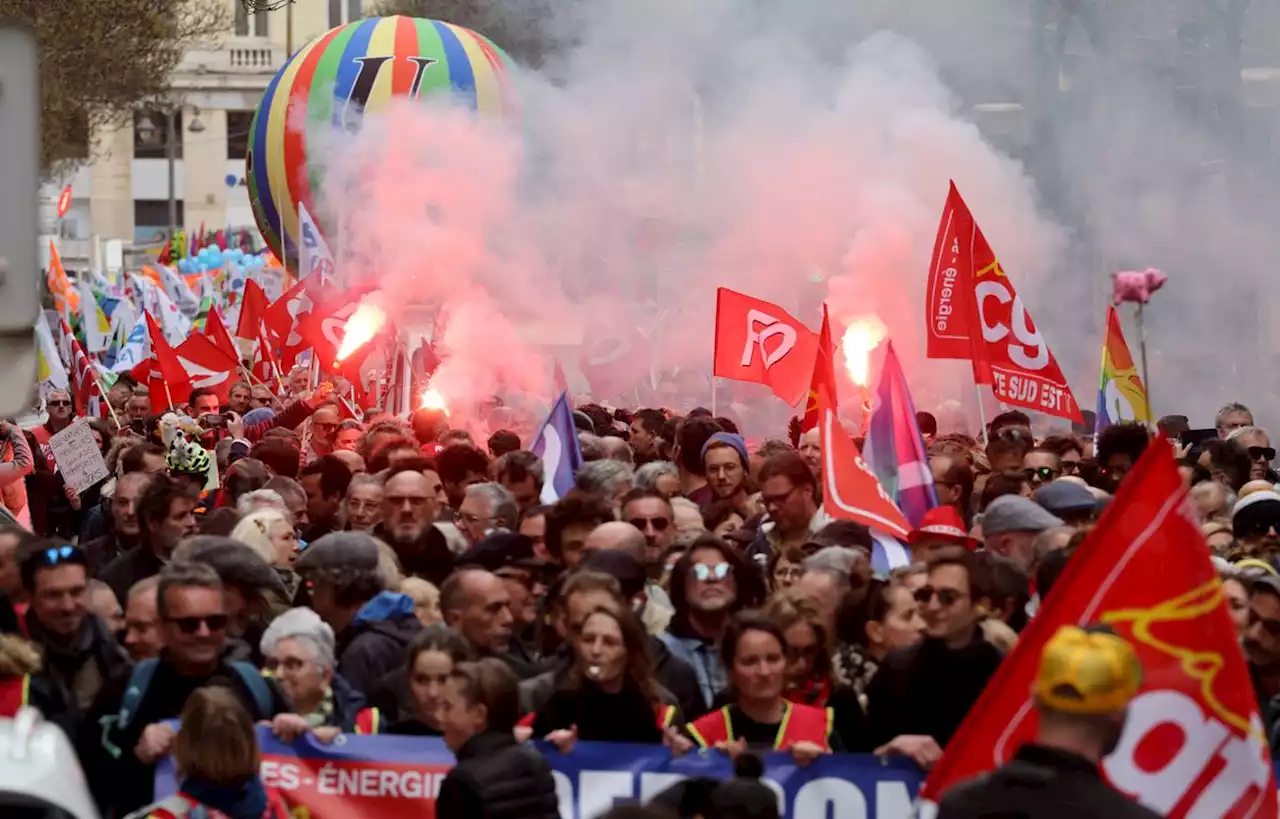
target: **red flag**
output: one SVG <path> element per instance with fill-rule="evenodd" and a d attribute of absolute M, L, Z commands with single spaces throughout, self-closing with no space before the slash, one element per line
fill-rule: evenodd
<path fill-rule="evenodd" d="M 822 478 L 824 483 L 823 504 L 826 513 L 833 518 L 852 520 L 904 540 L 908 538 L 911 528 L 903 514 L 862 459 L 857 446 L 838 420 L 835 379 L 833 366 L 834 352 L 825 304 L 823 322 L 819 335 L 813 379 L 813 389 L 816 394 L 823 458 Z"/>
<path fill-rule="evenodd" d="M 205 335 L 235 370 L 240 364 L 240 358 L 235 344 L 223 322 L 218 309 L 214 307 L 210 311 L 206 320 Z"/>
<path fill-rule="evenodd" d="M 1062 625 L 1106 623 L 1131 642 L 1144 665 L 1144 685 L 1129 707 L 1128 722 L 1116 750 L 1102 762 L 1110 784 L 1164 816 L 1175 817 L 1277 817 L 1277 799 L 1269 748 L 1262 730 L 1253 688 L 1210 554 L 1186 502 L 1186 493 L 1167 440 L 1162 437 L 1149 447 L 1094 530 L 1072 558 L 1051 593 L 966 718 L 922 788 L 921 797 L 935 802 L 949 787 L 1001 764 L 1036 731 L 1036 714 L 1029 695 L 1043 645 Z"/>
<path fill-rule="evenodd" d="M 1083 421 L 1079 407 L 1055 358 L 952 182 L 940 225 L 926 292 L 926 329 L 928 358 L 971 359 L 976 383 L 991 385 L 995 397 L 1002 402 L 1078 422 Z"/>
<path fill-rule="evenodd" d="M 62 318 L 62 330 L 66 338 L 70 340 L 73 386 L 75 393 L 75 404 L 86 416 L 95 417 L 101 415 L 102 407 L 94 405 L 93 399 L 101 399 L 102 395 L 92 363 L 72 331 L 65 318 Z"/>
<path fill-rule="evenodd" d="M 257 339 L 261 323 L 268 309 L 268 302 L 264 289 L 255 281 L 250 279 L 245 282 L 236 336 L 241 339 L 252 340 Z"/>
<path fill-rule="evenodd" d="M 237 366 L 206 336 L 195 334 L 190 336 L 174 350 L 190 381 L 191 388 L 205 388 L 214 390 L 223 405 L 228 401 L 231 384 L 235 381 Z"/>
<path fill-rule="evenodd" d="M 277 387 L 281 387 L 282 374 L 263 325 L 260 321 L 257 337 L 257 342 L 254 363 L 252 369 L 256 377 L 265 383 L 275 383 Z"/>
<path fill-rule="evenodd" d="M 717 290 L 714 361 L 714 376 L 768 385 L 777 396 L 794 407 L 806 396 L 818 345 L 818 337 L 802 323 L 776 305 L 724 288 Z"/>
<path fill-rule="evenodd" d="M 149 312 L 145 316 L 152 352 L 149 371 L 149 391 L 153 413 L 160 414 L 175 404 L 185 403 L 188 399 L 191 389 L 191 383 L 184 366 Z"/>

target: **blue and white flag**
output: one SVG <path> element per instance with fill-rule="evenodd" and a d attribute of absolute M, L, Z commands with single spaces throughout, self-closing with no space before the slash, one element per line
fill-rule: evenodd
<path fill-rule="evenodd" d="M 112 370 L 117 373 L 127 372 L 149 358 L 149 338 L 145 322 L 136 322 L 130 332 L 126 341 L 117 354 L 112 364 Z"/>
<path fill-rule="evenodd" d="M 575 472 L 584 464 L 567 392 L 562 392 L 539 431 L 530 450 L 542 459 L 544 466 L 544 480 L 539 500 L 544 504 L 552 504 L 573 488 Z"/>
<path fill-rule="evenodd" d="M 299 276 L 318 275 L 322 284 L 336 283 L 336 264 L 323 235 L 305 205 L 299 201 L 299 227 L 302 240 L 299 252 L 300 257 Z"/>

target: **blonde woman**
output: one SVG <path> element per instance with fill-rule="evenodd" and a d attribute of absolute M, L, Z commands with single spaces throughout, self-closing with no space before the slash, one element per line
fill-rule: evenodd
<path fill-rule="evenodd" d="M 274 508 L 263 508 L 244 516 L 232 531 L 229 537 L 245 544 L 276 570 L 284 585 L 286 593 L 283 598 L 277 599 L 278 594 L 271 594 L 268 602 L 273 615 L 277 615 L 290 607 L 297 591 L 299 580 L 292 568 L 299 554 L 299 545 L 295 531 L 287 515 Z"/>

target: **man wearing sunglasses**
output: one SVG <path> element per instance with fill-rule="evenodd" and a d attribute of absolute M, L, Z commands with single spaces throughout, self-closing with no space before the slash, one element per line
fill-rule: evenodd
<path fill-rule="evenodd" d="M 1232 514 L 1232 527 L 1238 556 L 1267 557 L 1280 553 L 1280 494 L 1273 490 L 1253 491 L 1235 504 Z"/>
<path fill-rule="evenodd" d="M 31 430 L 33 436 L 40 446 L 51 469 L 55 466 L 53 453 L 49 445 L 49 439 L 55 434 L 65 429 L 72 423 L 74 414 L 74 406 L 70 391 L 56 389 L 49 392 L 45 401 L 48 419 L 45 423 Z"/>
<path fill-rule="evenodd" d="M 127 665 L 129 659 L 104 622 L 88 612 L 87 565 L 84 553 L 76 547 L 54 540 L 29 541 L 20 548 L 19 563 L 23 586 L 29 597 L 30 605 L 26 613 L 27 634 L 41 648 L 45 662 L 44 674 L 70 711 L 79 713 L 89 708 L 105 682 Z"/>
<path fill-rule="evenodd" d="M 230 688 L 256 721 L 271 720 L 290 711 L 287 699 L 272 680 L 262 678 L 253 664 L 232 661 L 227 653 L 230 618 L 226 590 L 216 571 L 205 563 L 173 561 L 160 572 L 156 601 L 165 649 L 159 658 L 145 661 L 111 678 L 86 717 L 79 741 L 80 753 L 91 787 L 104 815 L 124 816 L 154 800 L 155 763 L 171 751 L 176 733 L 168 721 L 177 719 L 192 691 L 211 684 Z"/>
<path fill-rule="evenodd" d="M 929 561 L 928 583 L 914 592 L 926 624 L 924 641 L 889 654 L 867 687 L 868 738 L 877 747 L 875 753 L 907 755 L 923 767 L 930 767 L 941 755 L 941 748 L 948 742 L 991 679 L 1002 659 L 1001 652 L 985 640 L 979 625 L 991 610 L 994 582 L 989 568 L 975 553 L 958 546 L 938 551 Z"/>
<path fill-rule="evenodd" d="M 1276 450 L 1272 447 L 1268 432 L 1260 427 L 1252 426 L 1244 426 L 1233 431 L 1228 435 L 1227 440 L 1237 442 L 1248 454 L 1250 465 L 1250 480 L 1267 480 L 1275 484 L 1278 478 L 1271 465 L 1276 455 Z"/>
<path fill-rule="evenodd" d="M 677 533 L 674 524 L 674 511 L 669 500 L 658 491 L 650 489 L 634 489 L 623 498 L 622 507 L 622 520 L 641 532 L 645 539 L 646 545 L 644 559 L 648 561 L 657 560 L 673 543 Z"/>
<path fill-rule="evenodd" d="M 1028 451 L 1023 459 L 1022 470 L 1028 481 L 1033 492 L 1040 487 L 1053 481 L 1062 475 L 1062 465 L 1060 457 L 1055 453 L 1040 447 L 1036 447 Z"/>

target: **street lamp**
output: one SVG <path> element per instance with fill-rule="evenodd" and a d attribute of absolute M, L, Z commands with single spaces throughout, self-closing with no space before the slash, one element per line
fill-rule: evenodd
<path fill-rule="evenodd" d="M 176 115 L 178 108 L 173 105 L 164 111 L 166 120 L 165 127 L 164 145 L 168 167 L 168 206 L 169 224 L 168 236 L 171 241 L 176 231 L 177 215 L 175 183 L 176 177 L 176 150 L 178 143 L 176 128 Z M 144 143 L 156 146 L 158 130 L 150 115 L 144 115 L 136 128 Z M 201 133 L 207 129 L 199 116 L 199 107 L 193 107 L 193 117 L 186 130 L 191 133 Z"/>

